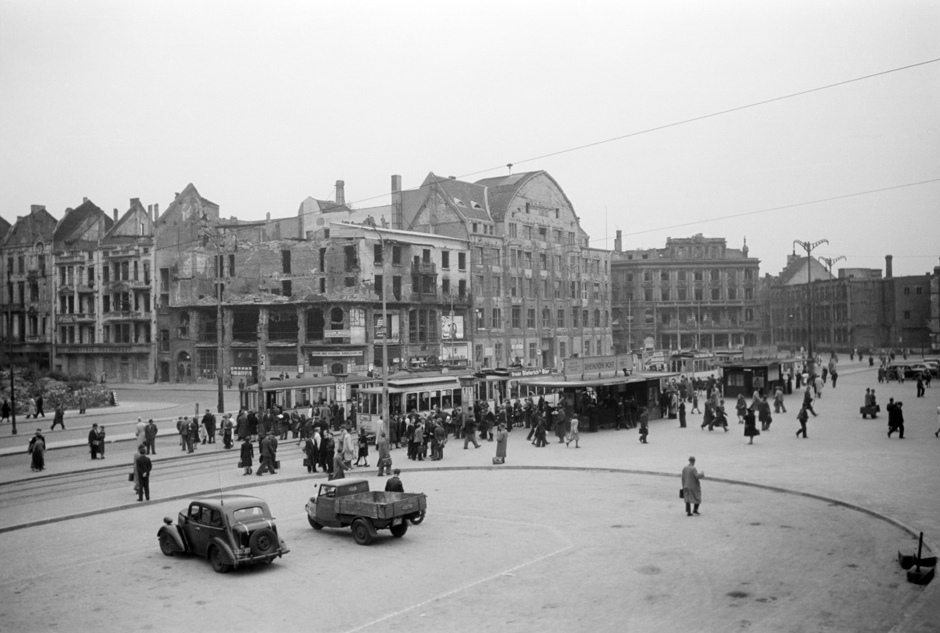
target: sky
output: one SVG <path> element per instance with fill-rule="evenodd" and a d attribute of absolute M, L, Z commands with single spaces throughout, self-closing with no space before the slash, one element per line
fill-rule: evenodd
<path fill-rule="evenodd" d="M 613 248 L 615 231 L 622 230 L 624 249 L 664 247 L 666 237 L 724 237 L 732 248 L 746 243 L 764 273 L 779 274 L 795 241 L 826 241 L 813 255 L 843 259 L 835 267 L 884 268 L 884 256 L 894 255 L 894 275 L 925 274 L 940 263 L 940 2 L 931 1 L 560 1 L 386 2 L 0 0 L 0 216 L 11 222 L 41 203 L 57 218 L 87 197 L 105 211 L 127 211 L 131 197 L 164 209 L 189 182 L 221 208 L 222 216 L 250 220 L 294 215 L 304 198 L 333 199 L 335 180 L 345 180 L 346 200 L 358 208 L 387 204 L 392 174 L 400 174 L 405 188 L 417 188 L 429 172 L 473 181 L 512 172 L 545 170 L 562 186 L 596 248 Z"/>

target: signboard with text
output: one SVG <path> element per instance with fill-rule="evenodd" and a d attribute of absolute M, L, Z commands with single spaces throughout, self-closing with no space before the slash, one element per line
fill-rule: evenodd
<path fill-rule="evenodd" d="M 564 360 L 564 372 L 566 376 L 577 376 L 591 374 L 605 374 L 612 375 L 618 373 L 623 373 L 624 368 L 630 373 L 633 369 L 633 354 L 621 354 L 613 356 L 600 356 L 569 358 Z"/>

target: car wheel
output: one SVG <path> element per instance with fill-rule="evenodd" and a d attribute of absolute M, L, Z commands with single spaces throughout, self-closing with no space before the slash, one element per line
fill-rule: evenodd
<path fill-rule="evenodd" d="M 422 523 L 425 517 L 425 511 L 421 511 L 420 513 L 409 518 L 409 520 L 412 524 L 417 525 Z"/>
<path fill-rule="evenodd" d="M 359 518 L 353 521 L 351 527 L 354 538 L 357 543 L 361 545 L 370 545 L 373 539 L 368 526 L 364 519 Z"/>
<path fill-rule="evenodd" d="M 167 556 L 173 556 L 175 553 L 171 539 L 166 532 L 162 532 L 159 537 L 159 542 L 160 548 L 163 554 Z"/>
<path fill-rule="evenodd" d="M 209 553 L 209 557 L 213 570 L 218 573 L 227 573 L 231 568 L 231 566 L 223 562 L 221 550 L 217 547 L 212 547 Z"/>
<path fill-rule="evenodd" d="M 266 527 L 253 532 L 249 540 L 249 547 L 252 554 L 256 556 L 260 556 L 272 554 L 276 552 L 279 544 L 277 534 L 271 529 Z"/>
<path fill-rule="evenodd" d="M 408 525 L 406 521 L 403 521 L 400 525 L 394 525 L 389 529 L 394 537 L 399 538 L 403 537 L 406 533 L 408 529 Z"/>
<path fill-rule="evenodd" d="M 323 526 L 320 524 L 315 520 L 308 514 L 307 518 L 310 525 L 313 529 L 318 530 L 322 530 Z"/>

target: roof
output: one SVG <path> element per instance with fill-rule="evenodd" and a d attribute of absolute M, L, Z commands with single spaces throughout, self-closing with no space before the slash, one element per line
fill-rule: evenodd
<path fill-rule="evenodd" d="M 86 238 L 97 240 L 113 227 L 114 221 L 91 201 L 86 199 L 80 206 L 66 213 L 56 226 L 53 237 L 54 241 L 69 244 L 84 239 L 97 222 L 103 222 L 103 227 L 99 228 L 97 234 L 93 233 Z"/>
<path fill-rule="evenodd" d="M 432 171 L 424 181 L 423 186 L 437 185 L 442 191 L 450 204 L 469 220 L 494 221 L 489 212 L 486 187 L 477 184 L 450 178 L 438 177 Z"/>
<path fill-rule="evenodd" d="M 544 170 L 529 172 L 524 172 L 516 174 L 479 180 L 476 184 L 487 187 L 490 213 L 495 217 L 507 217 L 510 211 L 509 207 L 519 190 L 530 181 L 536 178 L 543 177 L 547 179 L 553 184 L 564 199 L 566 205 L 577 218 L 573 205 L 558 183 Z"/>
<path fill-rule="evenodd" d="M 224 507 L 231 510 L 235 510 L 247 507 L 252 507 L 260 505 L 267 507 L 267 503 L 262 499 L 254 496 L 238 494 L 221 494 L 217 496 L 195 498 L 190 502 L 197 502 L 212 507 L 221 508 L 223 505 L 222 501 L 224 501 Z"/>
<path fill-rule="evenodd" d="M 154 237 L 153 222 L 151 216 L 136 197 L 127 212 L 115 223 L 104 237 L 103 241 L 122 241 L 135 240 L 141 237 Z M 140 223 L 144 223 L 142 235 Z"/>
<path fill-rule="evenodd" d="M 9 230 L 4 241 L 4 246 L 12 247 L 19 246 L 32 246 L 37 240 L 50 241 L 54 233 L 57 221 L 43 206 L 36 205 L 27 216 L 18 217 L 16 222 Z"/>
<path fill-rule="evenodd" d="M 807 267 L 807 260 L 809 261 L 811 281 L 835 279 L 822 263 L 813 258 L 789 256 L 787 264 L 781 273 L 777 276 L 776 283 L 780 285 L 794 285 L 806 283 Z"/>
<path fill-rule="evenodd" d="M 614 376 L 591 379 L 565 379 L 565 377 L 538 377 L 521 379 L 517 382 L 521 386 L 526 386 L 558 389 L 569 388 L 579 388 L 639 383 L 669 377 L 678 376 L 678 373 L 662 372 L 648 372 L 644 373 L 636 373 L 626 376 Z"/>
<path fill-rule="evenodd" d="M 0 217 L 0 241 L 2 241 L 11 227 L 11 224 L 7 221 L 4 218 Z"/>

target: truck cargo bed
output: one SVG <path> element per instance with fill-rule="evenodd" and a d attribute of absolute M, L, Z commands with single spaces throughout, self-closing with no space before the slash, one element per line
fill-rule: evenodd
<path fill-rule="evenodd" d="M 354 494 L 337 499 L 336 514 L 366 517 L 379 520 L 385 520 L 409 515 L 426 509 L 426 496 L 422 493 L 410 493 L 375 491 L 371 491 L 366 493 Z"/>

